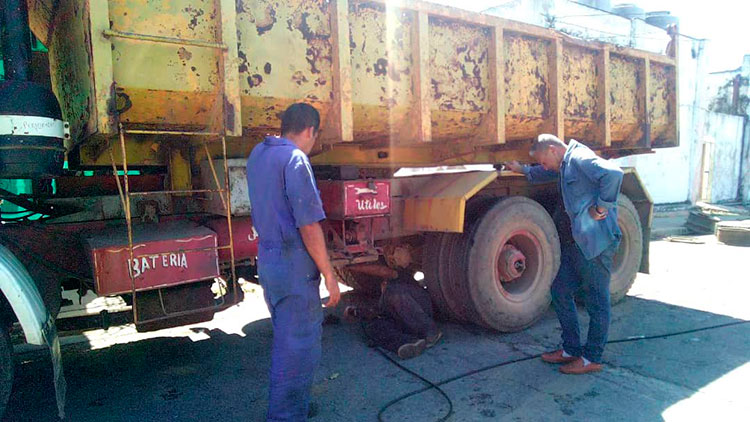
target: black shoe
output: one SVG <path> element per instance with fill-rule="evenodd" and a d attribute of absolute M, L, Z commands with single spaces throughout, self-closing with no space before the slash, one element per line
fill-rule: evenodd
<path fill-rule="evenodd" d="M 442 332 L 438 331 L 435 335 L 431 336 L 429 336 L 425 339 L 426 343 L 426 347 L 429 348 L 433 346 L 440 340 L 442 336 Z"/>
<path fill-rule="evenodd" d="M 426 343 L 424 339 L 420 339 L 413 342 L 405 344 L 399 347 L 397 354 L 401 359 L 410 359 L 420 355 L 424 350 L 426 346 Z"/>
<path fill-rule="evenodd" d="M 308 406 L 308 410 L 307 419 L 311 419 L 317 416 L 319 412 L 318 404 L 314 402 L 310 402 Z"/>

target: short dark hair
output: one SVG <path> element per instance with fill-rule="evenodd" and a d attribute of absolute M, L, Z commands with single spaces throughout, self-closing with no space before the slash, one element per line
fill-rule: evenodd
<path fill-rule="evenodd" d="M 556 136 L 551 134 L 542 134 L 538 136 L 536 143 L 535 141 L 529 152 L 532 157 L 539 153 L 547 150 L 553 146 L 557 146 L 566 147 L 565 143 Z"/>
<path fill-rule="evenodd" d="M 314 127 L 314 132 L 318 132 L 320 125 L 320 116 L 318 111 L 311 105 L 304 103 L 295 103 L 288 107 L 283 113 L 281 117 L 281 135 L 292 134 L 299 133 L 310 127 Z"/>

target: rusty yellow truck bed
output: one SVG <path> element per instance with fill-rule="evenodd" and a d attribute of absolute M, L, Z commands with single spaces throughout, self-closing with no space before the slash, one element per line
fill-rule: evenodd
<path fill-rule="evenodd" d="M 394 167 L 496 162 L 525 155 L 530 140 L 543 131 L 574 139 L 611 154 L 625 155 L 678 144 L 677 69 L 674 57 L 573 38 L 557 31 L 457 9 L 413 1 L 299 0 L 180 0 L 157 2 L 141 0 L 29 0 L 32 29 L 48 45 L 53 85 L 74 133 L 70 153 L 83 165 L 109 165 L 108 141 L 118 134 L 118 125 L 147 131 L 127 136 L 130 164 L 163 165 L 175 156 L 163 152 L 164 145 L 190 144 L 189 131 L 227 133 L 231 156 L 242 157 L 267 133 L 278 132 L 280 112 L 293 102 L 306 101 L 316 106 L 323 116 L 322 149 L 314 160 L 319 164 Z M 172 130 L 173 134 L 148 134 L 153 129 Z"/>

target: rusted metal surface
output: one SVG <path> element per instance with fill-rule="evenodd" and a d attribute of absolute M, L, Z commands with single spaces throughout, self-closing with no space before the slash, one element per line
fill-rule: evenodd
<path fill-rule="evenodd" d="M 387 266 L 381 264 L 369 263 L 365 263 L 361 264 L 357 264 L 348 266 L 345 268 L 352 272 L 374 276 L 379 278 L 383 281 L 387 280 L 394 279 L 398 276 L 398 272 L 392 269 Z"/>
<path fill-rule="evenodd" d="M 333 92 L 331 111 L 328 116 L 328 120 L 323 124 L 324 136 L 320 137 L 320 141 L 326 143 L 349 142 L 353 140 L 352 91 L 352 81 L 350 43 L 348 0 L 332 0 L 330 4 L 329 16 L 331 29 L 331 59 L 332 85 Z"/>
<path fill-rule="evenodd" d="M 219 104 L 215 101 L 215 92 L 222 81 L 218 67 L 218 53 L 212 48 L 203 48 L 189 43 L 193 39 L 216 44 L 221 21 L 214 3 L 195 0 L 150 3 L 146 6 L 139 0 L 113 0 L 108 2 L 110 27 L 113 31 L 149 35 L 187 41 L 184 45 L 111 38 L 113 79 L 118 89 L 116 96 L 126 101 L 129 107 L 121 112 L 122 123 L 157 124 L 173 127 L 209 126 L 217 117 Z"/>
<path fill-rule="evenodd" d="M 598 104 L 599 93 L 597 75 L 597 55 L 602 53 L 593 50 L 573 46 L 564 49 L 563 60 L 563 76 L 564 88 L 563 95 L 565 111 L 565 135 L 583 141 L 595 140 L 596 122 L 599 111 Z"/>
<path fill-rule="evenodd" d="M 163 224 L 157 230 L 147 227 L 139 227 L 134 230 L 133 247 L 135 252 L 132 258 L 129 257 L 128 239 L 124 236 L 125 232 L 122 228 L 108 232 L 103 232 L 90 236 L 86 241 L 93 267 L 96 290 L 99 295 L 111 295 L 131 292 L 130 270 L 135 278 L 135 287 L 138 291 L 208 279 L 219 276 L 217 253 L 217 237 L 214 232 L 205 228 L 180 226 L 169 227 Z"/>
<path fill-rule="evenodd" d="M 340 159 L 334 151 L 347 142 L 364 151 L 379 147 L 389 151 L 389 166 L 497 162 L 499 147 L 524 153 L 529 141 L 543 131 L 576 138 L 594 147 L 630 150 L 677 145 L 676 58 L 571 38 L 553 30 L 416 1 L 295 0 L 286 2 L 267 0 L 151 2 L 124 0 L 61 2 L 59 17 L 50 15 L 51 1 L 31 0 L 37 5 L 31 8 L 33 26 L 41 34 L 55 22 L 50 42 L 54 85 L 77 140 L 85 142 L 73 157 L 88 165 L 106 165 L 106 138 L 116 133 L 113 116 L 119 113 L 122 122 L 132 128 L 167 130 L 160 139 L 187 143 L 177 132 L 225 127 L 230 136 L 229 156 L 243 158 L 264 133 L 278 133 L 280 113 L 292 102 L 305 101 L 320 109 L 323 125 L 321 139 L 326 146 L 317 163 L 383 166 L 366 151 Z M 148 148 L 148 136 L 128 136 L 126 150 L 136 152 L 132 164 L 168 166 L 170 154 Z M 396 148 L 419 146 L 420 160 L 397 153 Z"/>
<path fill-rule="evenodd" d="M 320 181 L 318 185 L 327 218 L 342 219 L 386 215 L 390 213 L 391 196 L 390 191 L 390 183 L 386 181 Z"/>
<path fill-rule="evenodd" d="M 672 146 L 677 144 L 670 141 L 670 132 L 674 132 L 675 116 L 679 110 L 676 110 L 676 103 L 674 87 L 676 75 L 674 69 L 652 62 L 650 66 L 649 91 L 649 116 L 651 123 L 651 135 L 653 139 L 653 146 L 668 145 Z"/>
<path fill-rule="evenodd" d="M 241 217 L 232 219 L 233 243 L 235 260 L 239 262 L 246 260 L 251 260 L 256 258 L 258 253 L 258 234 L 253 225 L 250 217 Z M 219 245 L 229 245 L 230 241 L 227 223 L 225 219 L 216 218 L 201 223 L 216 233 Z M 218 258 L 221 263 L 228 263 L 231 258 L 229 250 L 225 248 L 218 251 Z"/>
<path fill-rule="evenodd" d="M 96 93 L 94 89 L 92 54 L 90 38 L 91 34 L 88 2 L 74 2 L 60 2 L 57 13 L 50 16 L 50 24 L 55 26 L 54 36 L 50 37 L 47 44 L 49 51 L 50 73 L 53 90 L 60 103 L 64 120 L 70 123 L 71 136 L 73 140 L 86 138 L 97 130 L 95 111 Z M 35 9 L 31 9 L 30 16 L 36 16 Z M 38 10 L 49 10 L 45 8 Z"/>
<path fill-rule="evenodd" d="M 484 114 L 489 112 L 489 103 L 487 88 L 489 84 L 488 65 L 489 29 L 452 21 L 434 18 L 429 21 L 430 69 L 430 81 L 432 88 L 432 140 L 443 141 L 474 137 L 478 135 L 478 129 Z"/>
<path fill-rule="evenodd" d="M 501 27 L 491 28 L 490 38 L 490 42 L 488 50 L 488 86 L 487 93 L 490 110 L 486 118 L 487 138 L 485 143 L 490 144 L 500 144 L 505 143 L 505 102 L 504 89 L 505 83 L 504 76 L 505 64 L 504 41 L 503 31 Z"/>
<path fill-rule="evenodd" d="M 639 70 L 639 66 L 644 66 L 644 61 L 613 54 L 610 57 L 610 76 L 611 84 L 609 88 L 608 97 L 611 107 L 611 128 L 613 141 L 624 141 L 631 145 L 637 143 L 644 135 L 645 112 L 643 105 L 645 100 L 642 96 L 641 85 L 645 83 L 642 79 Z"/>
<path fill-rule="evenodd" d="M 333 94 L 332 81 L 332 53 L 329 2 L 322 0 L 302 0 L 291 2 L 282 2 L 266 0 L 239 0 L 237 4 L 237 28 L 238 32 L 240 85 L 242 106 L 243 127 L 255 130 L 275 129 L 279 127 L 279 115 L 287 106 L 296 101 L 306 101 L 317 107 L 324 122 L 330 107 Z"/>
<path fill-rule="evenodd" d="M 356 6 L 350 18 L 350 40 L 352 83 L 353 90 L 352 94 L 355 138 L 362 141 L 387 138 L 392 133 L 407 133 L 413 123 L 409 117 L 412 102 L 416 101 L 412 89 L 412 72 L 415 68 L 415 60 L 412 47 L 412 34 L 410 30 L 413 24 L 413 16 L 407 13 L 382 6 L 364 4 Z"/>
<path fill-rule="evenodd" d="M 506 33 L 504 38 L 506 59 L 505 66 L 506 138 L 509 141 L 524 139 L 531 139 L 543 131 L 544 121 L 550 115 L 549 104 L 550 87 L 549 82 L 549 69 L 550 65 L 549 56 L 550 42 L 533 37 Z"/>
<path fill-rule="evenodd" d="M 526 267 L 526 258 L 522 252 L 513 245 L 508 243 L 501 248 L 498 259 L 498 273 L 499 279 L 503 282 L 511 282 L 522 275 Z"/>

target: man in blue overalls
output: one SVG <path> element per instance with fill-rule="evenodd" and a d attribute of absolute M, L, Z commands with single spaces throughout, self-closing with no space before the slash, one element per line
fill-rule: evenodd
<path fill-rule="evenodd" d="M 521 165 L 514 161 L 506 165 L 511 170 L 523 173 L 531 183 L 558 180 L 564 209 L 556 210 L 554 218 L 560 235 L 561 249 L 561 262 L 559 271 L 552 285 L 552 301 L 562 329 L 562 348 L 542 355 L 543 361 L 551 363 L 566 363 L 559 370 L 567 374 L 582 374 L 602 370 L 601 359 L 607 339 L 610 320 L 610 295 L 609 286 L 614 254 L 617 250 L 621 236 L 617 221 L 617 200 L 624 174 L 617 165 L 596 155 L 591 149 L 573 139 L 567 144 L 553 135 L 544 134 L 540 136 L 529 152 L 542 165 L 535 166 Z M 580 341 L 580 332 L 575 302 L 575 294 L 582 286 L 585 306 L 590 318 L 586 345 L 582 347 Z"/>
<path fill-rule="evenodd" d="M 320 125 L 319 111 L 307 104 L 297 103 L 289 107 L 281 117 L 281 137 L 268 137 L 252 151 L 247 163 L 247 176 L 252 218 L 259 237 L 258 275 L 271 316 L 274 333 L 272 347 L 267 421 L 305 421 L 308 415 L 310 390 L 321 355 L 322 311 L 319 291 L 320 277 L 322 273 L 330 297 L 325 306 L 335 307 L 341 294 L 329 259 L 320 223 L 325 217 L 319 193 L 307 154 L 312 150 Z"/>

